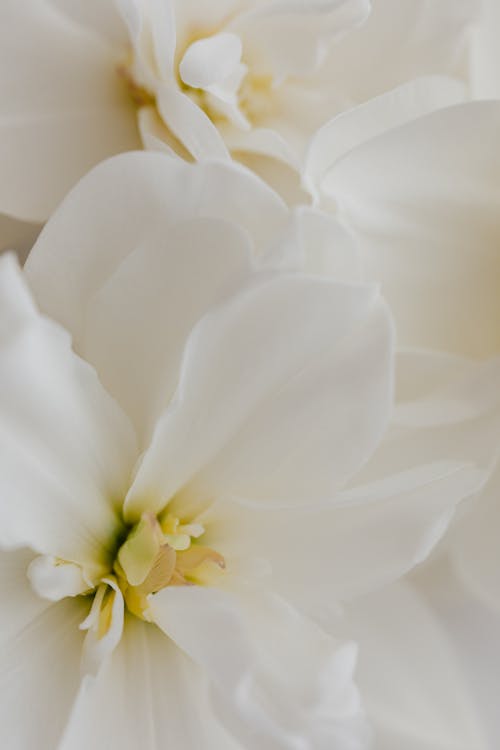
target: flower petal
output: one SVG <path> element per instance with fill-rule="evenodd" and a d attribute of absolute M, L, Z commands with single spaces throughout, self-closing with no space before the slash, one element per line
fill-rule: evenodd
<path fill-rule="evenodd" d="M 419 597 L 408 585 L 395 585 L 350 605 L 346 631 L 353 634 L 360 643 L 359 680 L 362 693 L 366 698 L 368 714 L 373 723 L 380 747 L 389 750 L 468 750 L 472 748 L 487 750 L 478 716 L 465 674 L 454 650 L 449 636 L 423 598 Z"/>
<path fill-rule="evenodd" d="M 2 616 L 0 620 L 0 643 L 4 643 L 21 631 L 40 614 L 50 606 L 50 602 L 43 600 L 36 596 L 31 587 L 27 575 L 27 570 L 34 557 L 32 550 L 18 549 L 19 550 L 0 551 L 0 597 L 3 604 L 2 609 Z"/>
<path fill-rule="evenodd" d="M 184 83 L 194 88 L 205 89 L 213 85 L 224 82 L 234 71 L 241 61 L 242 47 L 241 40 L 237 35 L 225 32 L 221 32 L 195 41 L 188 47 L 179 65 L 179 73 Z"/>
<path fill-rule="evenodd" d="M 500 491 L 500 467 L 497 466 L 481 496 L 473 501 L 456 526 L 450 540 L 452 558 L 457 570 L 469 588 L 495 610 L 500 612 L 500 547 L 499 543 L 500 521 L 499 495 Z"/>
<path fill-rule="evenodd" d="M 500 235 L 498 229 L 500 157 L 496 146 L 500 129 L 500 104 L 496 102 L 478 102 L 461 105 L 436 112 L 372 140 L 349 153 L 334 166 L 323 183 L 325 192 L 338 204 L 340 217 L 362 238 L 368 277 L 380 279 L 398 324 L 399 342 L 405 346 L 417 346 L 476 356 L 497 354 L 500 349 L 500 306 L 499 302 L 500 254 Z"/>
<path fill-rule="evenodd" d="M 300 607 L 312 605 L 321 609 L 323 602 L 348 599 L 378 588 L 398 578 L 426 558 L 446 530 L 459 501 L 477 491 L 484 481 L 484 473 L 470 466 L 444 461 L 339 493 L 334 501 L 319 508 L 257 509 L 226 501 L 218 502 L 199 519 L 209 534 L 206 541 L 224 556 L 229 571 L 236 564 L 254 559 L 265 560 L 270 566 L 270 585 Z"/>
<path fill-rule="evenodd" d="M 120 83 L 116 70 L 117 61 L 114 50 L 46 2 L 41 3 L 34 0 L 5 0 L 0 9 L 0 160 L 2 167 L 0 186 L 0 210 L 27 221 L 44 221 L 70 187 L 92 166 L 107 156 L 136 147 L 139 143 L 135 116 L 125 89 Z"/>
<path fill-rule="evenodd" d="M 160 154 L 139 152 L 119 156 L 98 166 L 76 186 L 45 227 L 30 255 L 26 270 L 32 288 L 43 311 L 63 324 L 72 334 L 76 349 L 80 353 L 85 331 L 85 316 L 93 297 L 115 272 L 119 265 L 152 234 L 163 231 L 167 237 L 172 225 L 194 218 L 216 218 L 239 224 L 252 238 L 256 255 L 261 254 L 274 237 L 287 217 L 286 207 L 269 188 L 252 174 L 233 164 L 227 165 L 208 163 L 192 166 Z"/>
<path fill-rule="evenodd" d="M 178 377 L 179 359 L 188 333 L 198 318 L 241 284 L 252 265 L 251 254 L 260 255 L 270 245 L 288 216 L 279 198 L 252 174 L 234 165 L 208 164 L 190 166 L 162 155 L 140 153 L 122 156 L 100 166 L 78 185 L 44 229 L 27 263 L 27 273 L 41 308 L 71 331 L 76 350 L 96 367 L 103 382 L 133 418 L 144 442 L 152 420 L 168 401 Z M 143 283 L 135 282 L 139 273 Z"/>
<path fill-rule="evenodd" d="M 206 113 L 189 97 L 185 94 L 172 87 L 162 86 L 157 93 L 157 104 L 158 110 L 166 125 L 194 159 L 199 161 L 211 159 L 224 161 L 230 159 L 228 151 L 220 133 Z"/>
<path fill-rule="evenodd" d="M 205 311 L 222 300 L 246 280 L 252 269 L 252 246 L 242 230 L 232 224 L 212 219 L 198 219 L 161 229 L 148 237 L 121 265 L 116 272 L 94 297 L 87 317 L 85 341 L 83 348 L 86 358 L 96 366 L 104 385 L 114 395 L 134 422 L 144 448 L 148 445 L 156 419 L 166 407 L 177 385 L 180 363 L 185 341 L 192 328 Z"/>
<path fill-rule="evenodd" d="M 235 18 L 227 27 L 235 29 L 243 38 L 246 54 L 252 56 L 252 69 L 256 72 L 271 73 L 275 79 L 279 81 L 288 76 L 304 76 L 316 70 L 324 59 L 328 44 L 334 39 L 344 34 L 365 20 L 370 10 L 371 5 L 369 0 L 270 0 L 269 2 L 261 3 Z"/>
<path fill-rule="evenodd" d="M 277 504 L 310 503 L 329 496 L 372 452 L 385 426 L 392 398 L 392 330 L 389 316 L 374 287 L 345 286 L 320 278 L 286 275 L 268 280 L 267 275 L 200 321 L 189 338 L 184 355 L 177 393 L 169 408 L 159 420 L 152 443 L 144 457 L 125 504 L 127 518 L 138 518 L 144 510 L 160 510 L 169 498 L 206 466 L 202 483 L 206 493 L 234 492 L 251 501 Z"/>
<path fill-rule="evenodd" d="M 353 33 L 347 35 L 333 48 L 323 69 L 324 80 L 333 83 L 339 95 L 353 103 L 360 103 L 413 79 L 438 73 L 467 81 L 469 73 L 470 40 L 473 29 L 481 14 L 481 3 L 475 0 L 384 0 L 373 3 L 372 12 L 367 21 Z"/>
<path fill-rule="evenodd" d="M 355 148 L 390 129 L 395 128 L 438 109 L 462 102 L 465 98 L 465 86 L 456 80 L 442 76 L 428 76 L 406 83 L 367 102 L 344 112 L 326 123 L 312 138 L 309 148 L 304 169 L 304 181 L 313 195 L 321 196 L 322 179 L 337 161 Z"/>
<path fill-rule="evenodd" d="M 204 678 L 199 669 L 156 627 L 129 616 L 126 621 L 123 637 L 108 664 L 104 666 L 95 680 L 85 682 L 79 695 L 63 740 L 59 750 L 87 750 L 91 748 L 119 748 L 123 750 L 136 750 L 140 746 L 152 750 L 161 750 L 172 746 L 188 750 L 215 748 L 222 750 L 237 750 L 236 745 L 219 724 L 210 707 Z"/>
<path fill-rule="evenodd" d="M 99 383 L 94 371 L 71 351 L 70 339 L 61 328 L 37 313 L 13 256 L 3 256 L 0 260 L 0 375 L 1 382 L 0 475 L 0 544 L 7 547 L 30 546 L 39 552 L 90 565 L 93 570 L 100 565 L 119 523 L 113 503 L 120 503 L 136 456 L 135 440 L 130 424 Z"/>
<path fill-rule="evenodd" d="M 0 702 L 1 706 L 0 739 L 1 746 L 13 750 L 25 750 L 32 747 L 47 750 L 57 747 L 80 685 L 79 666 L 83 637 L 77 626 L 84 615 L 85 602 L 77 599 L 68 599 L 51 606 L 41 613 L 25 627 L 0 646 Z"/>
<path fill-rule="evenodd" d="M 177 645 L 205 670 L 213 685 L 213 698 L 217 715 L 245 748 L 268 750 L 298 750 L 302 748 L 356 750 L 364 747 L 366 732 L 357 692 L 351 679 L 357 654 L 354 644 L 336 642 L 278 598 L 267 595 L 246 593 L 240 597 L 226 592 L 194 587 L 169 587 L 149 600 L 154 620 Z"/>

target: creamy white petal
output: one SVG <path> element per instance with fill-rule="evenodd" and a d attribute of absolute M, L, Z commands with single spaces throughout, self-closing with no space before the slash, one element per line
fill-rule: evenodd
<path fill-rule="evenodd" d="M 122 638 L 124 626 L 125 606 L 123 595 L 115 579 L 111 577 L 102 579 L 93 599 L 91 609 L 87 616 L 79 625 L 80 630 L 86 631 L 81 658 L 81 668 L 82 674 L 95 677 L 110 657 Z M 106 596 L 111 597 L 111 609 L 109 615 L 105 615 L 109 620 L 104 633 L 100 633 L 100 617 L 102 609 L 106 606 Z"/>
<path fill-rule="evenodd" d="M 323 85 L 329 81 L 340 96 L 352 104 L 362 102 L 420 76 L 441 74 L 468 81 L 471 34 L 475 23 L 480 17 L 481 3 L 475 0 L 374 0 L 372 12 L 367 21 L 354 33 L 346 35 L 332 50 L 322 72 Z"/>
<path fill-rule="evenodd" d="M 358 678 L 362 695 L 366 701 L 368 714 L 374 725 L 377 746 L 386 750 L 468 750 L 487 750 L 473 696 L 461 663 L 448 634 L 427 604 L 406 585 L 395 585 L 351 605 L 346 630 L 359 641 L 359 669 Z"/>
<path fill-rule="evenodd" d="M 361 144 L 391 129 L 402 125 L 437 109 L 459 103 L 465 100 L 465 86 L 458 81 L 442 76 L 427 76 L 404 84 L 369 101 L 339 115 L 325 125 L 313 136 L 308 151 L 304 168 L 304 182 L 312 193 L 321 202 L 321 188 L 323 177 L 338 160 Z"/>
<path fill-rule="evenodd" d="M 4 0 L 0 10 L 0 158 L 2 165 L 0 185 L 0 210 L 24 220 L 39 221 L 45 220 L 70 187 L 91 167 L 107 156 L 136 147 L 139 143 L 135 115 L 124 86 L 120 82 L 117 71 L 118 60 L 114 51 L 92 33 L 74 22 L 49 3 L 32 0 Z"/>
<path fill-rule="evenodd" d="M 193 42 L 186 51 L 179 65 L 179 73 L 184 83 L 194 88 L 206 89 L 215 84 L 221 83 L 230 76 L 241 61 L 242 47 L 241 39 L 237 35 L 226 32 L 222 32 Z"/>
<path fill-rule="evenodd" d="M 127 617 L 123 637 L 108 664 L 104 666 L 96 679 L 84 682 L 59 750 L 108 750 L 116 748 L 123 750 L 137 750 L 140 746 L 152 750 L 163 750 L 172 746 L 184 750 L 198 750 L 202 748 L 222 750 L 237 750 L 239 746 L 230 738 L 219 724 L 210 707 L 206 679 L 200 670 L 156 626 L 142 622 L 133 617 Z"/>
<path fill-rule="evenodd" d="M 333 501 L 318 508 L 258 509 L 226 501 L 218 502 L 199 519 L 208 530 L 207 543 L 224 555 L 229 570 L 241 561 L 260 558 L 270 564 L 269 584 L 299 606 L 312 606 L 311 614 L 321 610 L 323 603 L 338 599 L 348 599 L 378 588 L 400 577 L 426 557 L 445 532 L 460 500 L 476 491 L 484 480 L 484 474 L 470 466 L 442 462 L 389 477 L 384 480 L 339 493 Z"/>
<path fill-rule="evenodd" d="M 2 615 L 0 619 L 0 639 L 2 643 L 20 632 L 44 610 L 50 606 L 49 602 L 41 599 L 33 592 L 27 576 L 27 570 L 35 555 L 31 550 L 23 549 L 0 551 L 0 596 L 2 603 Z"/>
<path fill-rule="evenodd" d="M 397 319 L 400 343 L 481 356 L 498 353 L 500 346 L 500 306 L 499 302 L 500 256 L 500 234 L 498 229 L 500 162 L 497 146 L 500 129 L 500 103 L 480 102 L 456 106 L 429 115 L 360 146 L 338 162 L 324 181 L 325 192 L 338 203 L 340 215 L 357 232 L 364 243 L 364 255 L 369 277 L 379 279 Z"/>
<path fill-rule="evenodd" d="M 40 750 L 52 750 L 57 746 L 67 721 L 80 684 L 80 660 L 83 637 L 77 626 L 84 615 L 85 603 L 77 599 L 69 599 L 53 605 L 40 614 L 0 646 L 0 745 L 11 750 L 26 750 L 31 747 Z"/>
<path fill-rule="evenodd" d="M 352 679 L 356 656 L 355 644 L 336 642 L 278 598 L 269 595 L 246 592 L 240 596 L 219 590 L 194 587 L 171 587 L 150 598 L 151 611 L 155 621 L 177 645 L 205 670 L 213 684 L 213 699 L 217 714 L 245 748 L 268 750 L 297 750 L 313 747 L 317 750 L 356 750 L 366 747 L 367 736 L 357 692 Z"/>
<path fill-rule="evenodd" d="M 229 154 L 221 135 L 216 127 L 208 116 L 192 99 L 185 94 L 172 87 L 162 86 L 157 93 L 157 104 L 158 110 L 165 123 L 175 136 L 196 161 L 212 159 L 229 160 Z"/>
<path fill-rule="evenodd" d="M 282 237 L 266 256 L 266 264 L 273 268 L 301 270 L 346 283 L 358 283 L 362 281 L 361 257 L 357 243 L 353 235 L 332 215 L 307 206 L 299 206 L 291 213 Z"/>
<path fill-rule="evenodd" d="M 102 562 L 119 522 L 116 509 L 123 496 L 130 471 L 136 458 L 135 438 L 128 420 L 104 390 L 92 369 L 72 352 L 70 338 L 62 328 L 38 314 L 13 256 L 3 256 L 0 261 L 0 377 L 2 384 L 0 399 L 1 420 L 0 439 L 1 472 L 0 543 L 5 546 L 31 546 L 39 552 L 87 564 L 94 568 Z"/>
<path fill-rule="evenodd" d="M 500 611 L 500 542 L 500 469 L 498 465 L 480 498 L 471 503 L 455 528 L 450 540 L 451 555 L 457 569 L 465 582 L 474 593 L 484 599 L 488 605 L 497 611 Z"/>
<path fill-rule="evenodd" d="M 30 256 L 26 269 L 30 284 L 43 311 L 63 324 L 72 334 L 76 350 L 80 352 L 85 331 L 85 316 L 93 297 L 132 252 L 163 227 L 167 235 L 170 225 L 194 218 L 218 218 L 240 225 L 252 238 L 256 254 L 260 254 L 272 242 L 288 215 L 283 203 L 268 187 L 249 172 L 236 166 L 211 163 L 192 166 L 156 153 L 133 153 L 112 159 L 97 167 L 73 190 L 45 227 Z"/>
<path fill-rule="evenodd" d="M 275 80 L 280 81 L 289 76 L 304 76 L 318 68 L 325 58 L 327 47 L 331 40 L 344 34 L 365 20 L 370 10 L 371 5 L 370 0 L 270 0 L 269 2 L 261 3 L 235 18 L 229 25 L 240 33 L 252 62 L 252 69 L 258 73 L 272 74 Z"/>
<path fill-rule="evenodd" d="M 309 503 L 329 496 L 370 455 L 386 425 L 392 394 L 392 329 L 389 316 L 374 287 L 338 285 L 325 279 L 285 275 L 269 279 L 265 276 L 199 322 L 186 345 L 176 396 L 160 420 L 126 501 L 126 516 L 136 518 L 143 510 L 160 509 L 169 498 L 206 466 L 202 482 L 206 493 L 231 491 L 251 501 L 278 504 Z"/>
<path fill-rule="evenodd" d="M 217 304 L 246 281 L 252 272 L 252 248 L 248 237 L 235 225 L 216 219 L 197 219 L 170 227 L 165 225 L 145 239 L 127 258 L 93 298 L 87 317 L 85 339 L 82 349 L 86 356 L 96 367 L 104 384 L 132 418 L 139 434 L 142 449 L 148 445 L 156 419 L 166 407 L 177 385 L 180 363 L 186 339 L 192 328 L 210 307 Z"/>
<path fill-rule="evenodd" d="M 382 302 L 374 300 L 373 306 L 348 328 L 349 311 L 322 311 L 328 330 L 322 329 L 322 341 L 314 352 L 308 351 L 297 369 L 289 371 L 282 381 L 260 399 L 228 443 L 198 476 L 197 480 L 213 497 L 234 496 L 250 503 L 277 505 L 309 504 L 331 497 L 371 455 L 386 427 L 392 404 L 392 331 L 387 311 Z M 333 318 L 344 319 L 346 330 L 335 340 L 332 322 Z M 294 347 L 299 348 L 299 326 L 296 334 L 288 333 L 288 345 L 294 339 Z M 309 330 L 310 342 L 315 335 Z"/>
<path fill-rule="evenodd" d="M 42 555 L 32 560 L 26 572 L 28 579 L 37 595 L 50 601 L 58 601 L 69 596 L 79 596 L 93 587 L 85 580 L 82 568 L 74 563 L 67 563 L 48 555 Z"/>

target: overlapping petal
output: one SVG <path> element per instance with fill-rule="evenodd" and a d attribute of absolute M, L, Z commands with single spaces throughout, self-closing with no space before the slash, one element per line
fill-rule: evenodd
<path fill-rule="evenodd" d="M 355 644 L 336 642 L 278 598 L 264 594 L 246 593 L 242 596 L 227 592 L 195 587 L 168 588 L 151 599 L 151 610 L 155 621 L 175 643 L 206 671 L 213 685 L 213 699 L 217 715 L 239 740 L 244 748 L 262 748 L 266 750 L 298 750 L 303 747 L 313 747 L 318 750 L 357 750 L 365 746 L 367 731 L 352 677 L 356 656 Z"/>
<path fill-rule="evenodd" d="M 499 272 L 500 268 L 498 220 L 500 163 L 496 146 L 500 129 L 500 105 L 496 102 L 477 102 L 449 108 L 436 112 L 372 140 L 349 153 L 334 166 L 323 182 L 324 192 L 337 203 L 342 217 L 364 242 L 364 256 L 369 275 L 380 280 L 396 317 L 401 343 L 476 356 L 496 354 L 500 348 Z"/>
<path fill-rule="evenodd" d="M 50 3 L 30 0 L 5 0 L 0 10 L 0 66 L 3 72 L 0 78 L 0 158 L 2 165 L 2 178 L 0 186 L 0 209 L 5 213 L 30 221 L 44 221 L 71 186 L 91 167 L 107 156 L 139 146 L 138 133 L 130 102 L 116 72 L 118 62 L 115 50 L 83 25 L 78 24 Z"/>
<path fill-rule="evenodd" d="M 203 747 L 225 750 L 237 750 L 237 746 L 216 720 L 210 705 L 205 675 L 177 647 L 173 642 L 154 626 L 129 616 L 126 621 L 123 638 L 108 664 L 104 666 L 96 679 L 84 683 L 79 694 L 61 745 L 61 750 L 85 750 L 90 747 L 99 749 L 119 747 L 123 750 L 135 750 L 138 746 L 151 750 L 162 750 L 170 745 L 176 745 L 186 750 L 198 750 Z"/>
<path fill-rule="evenodd" d="M 90 573 L 104 563 L 106 552 L 119 524 L 117 513 L 136 456 L 135 437 L 127 419 L 102 387 L 92 369 L 72 352 L 69 337 L 60 327 L 44 318 L 38 313 L 12 256 L 5 256 L 0 261 L 1 352 L 0 357 L 1 397 L 0 459 L 1 463 L 0 543 L 4 547 L 30 546 L 35 550 L 87 565 Z"/>
<path fill-rule="evenodd" d="M 78 627 L 86 612 L 86 601 L 70 599 L 51 606 L 42 612 L 0 645 L 0 691 L 2 710 L 2 720 L 0 724 L 0 739 L 2 746 L 14 750 L 24 750 L 28 747 L 49 748 L 57 747 L 80 685 L 79 663 L 83 636 Z M 3 609 L 2 618 L 7 615 Z"/>
<path fill-rule="evenodd" d="M 156 431 L 125 502 L 126 517 L 136 519 L 145 508 L 157 510 L 198 473 L 208 496 L 231 491 L 254 502 L 269 502 L 274 504 L 307 503 L 330 496 L 369 455 L 384 431 L 391 406 L 392 388 L 392 327 L 388 313 L 373 287 L 337 285 L 325 279 L 285 274 L 256 282 L 199 322 L 187 342 L 176 397 L 158 422 Z"/>

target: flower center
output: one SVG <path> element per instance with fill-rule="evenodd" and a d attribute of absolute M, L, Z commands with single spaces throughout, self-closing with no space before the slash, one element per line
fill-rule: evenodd
<path fill-rule="evenodd" d="M 34 559 L 28 570 L 28 577 L 35 592 L 43 598 L 53 601 L 79 596 L 92 597 L 91 611 L 79 627 L 87 632 L 84 648 L 83 662 L 87 671 L 96 672 L 103 660 L 116 646 L 122 636 L 125 609 L 138 618 L 150 623 L 149 598 L 168 586 L 199 585 L 211 585 L 225 570 L 225 560 L 220 554 L 202 543 L 206 528 L 198 522 L 184 523 L 167 509 L 158 516 L 151 513 L 144 513 L 138 523 L 129 529 L 125 540 L 119 546 L 114 560 L 107 571 L 102 570 L 95 579 L 79 564 L 44 555 Z"/>
<path fill-rule="evenodd" d="M 158 517 L 146 512 L 132 529 L 119 549 L 113 567 L 113 571 L 129 611 L 143 619 L 148 620 L 148 597 L 169 585 L 173 586 L 196 584 L 202 585 L 210 583 L 216 575 L 225 569 L 225 561 L 221 555 L 200 543 L 206 529 L 199 523 L 184 524 L 176 517 L 166 511 Z"/>

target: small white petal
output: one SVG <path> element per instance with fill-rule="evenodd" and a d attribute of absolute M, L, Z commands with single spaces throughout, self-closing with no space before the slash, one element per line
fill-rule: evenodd
<path fill-rule="evenodd" d="M 31 563 L 27 571 L 28 578 L 34 590 L 40 597 L 53 601 L 57 601 L 63 598 L 77 596 L 92 588 L 84 578 L 82 568 L 75 564 L 62 562 L 53 557 L 45 555 L 36 557 Z"/>
<path fill-rule="evenodd" d="M 221 83 L 231 75 L 240 62 L 242 51 L 242 44 L 240 38 L 235 34 L 222 32 L 193 42 L 186 51 L 180 63 L 179 68 L 180 75 L 185 84 L 194 88 L 206 89 L 216 84 Z"/>
<path fill-rule="evenodd" d="M 120 641 L 122 636 L 124 624 L 124 601 L 121 591 L 113 578 L 103 579 L 95 595 L 90 613 L 80 625 L 80 629 L 87 631 L 83 646 L 81 669 L 83 674 L 96 676 L 105 662 L 110 656 Z M 106 596 L 112 597 L 109 614 L 103 615 L 102 607 L 106 605 Z M 101 616 L 105 617 L 104 632 L 101 632 Z M 113 591 L 109 592 L 108 587 Z"/>

